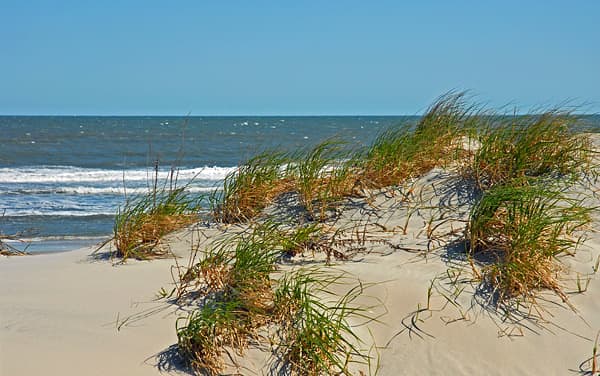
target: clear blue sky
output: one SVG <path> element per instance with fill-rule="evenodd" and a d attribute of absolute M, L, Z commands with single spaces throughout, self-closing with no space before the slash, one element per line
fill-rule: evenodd
<path fill-rule="evenodd" d="M 600 1 L 415 1 L 409 6 L 400 1 L 93 1 L 0 1 L 0 114 L 160 114 L 179 115 L 302 114 L 418 114 L 438 95 L 450 89 L 472 89 L 477 98 L 495 107 L 510 103 L 522 106 L 550 105 L 566 100 L 587 104 L 586 112 L 600 112 Z"/>

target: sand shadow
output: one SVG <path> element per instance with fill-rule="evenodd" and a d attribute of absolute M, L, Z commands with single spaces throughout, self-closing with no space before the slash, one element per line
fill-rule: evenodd
<path fill-rule="evenodd" d="M 488 253 L 479 253 L 469 256 L 469 242 L 464 239 L 458 239 L 448 244 L 441 259 L 450 267 L 445 275 L 438 277 L 439 285 L 445 294 L 452 296 L 453 292 L 460 291 L 460 294 L 470 294 L 469 303 L 463 307 L 465 313 L 477 320 L 480 315 L 485 315 L 498 327 L 500 336 L 515 337 L 523 336 L 526 332 L 540 334 L 544 331 L 554 333 L 555 329 L 584 339 L 585 337 L 566 328 L 559 326 L 557 322 L 552 321 L 553 314 L 551 310 L 562 309 L 572 309 L 551 291 L 541 291 L 536 295 L 535 303 L 527 301 L 520 297 L 514 298 L 507 298 L 488 280 L 482 279 L 474 274 L 472 267 L 479 269 L 498 263 L 498 256 Z M 458 303 L 458 298 L 453 300 Z"/>
<path fill-rule="evenodd" d="M 181 355 L 177 344 L 173 344 L 160 352 L 149 358 L 144 362 L 157 368 L 160 373 L 172 373 L 184 375 L 195 375 L 197 374 L 189 365 Z"/>

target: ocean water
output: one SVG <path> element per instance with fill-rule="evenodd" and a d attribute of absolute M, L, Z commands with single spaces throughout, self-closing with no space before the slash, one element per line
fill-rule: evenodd
<path fill-rule="evenodd" d="M 369 144 L 383 128 L 402 122 L 415 121 L 415 117 L 146 117 L 0 116 L 0 232 L 4 234 L 22 233 L 18 242 L 10 242 L 13 246 L 33 252 L 46 252 L 70 250 L 97 243 L 111 236 L 115 212 L 128 198 L 147 192 L 152 182 L 154 165 L 157 160 L 160 172 L 159 181 L 164 181 L 172 166 L 177 166 L 179 184 L 186 184 L 194 177 L 189 187 L 191 191 L 200 194 L 219 188 L 224 177 L 241 162 L 264 149 L 273 148 L 290 151 L 310 146 L 329 137 L 341 137 L 351 143 Z"/>

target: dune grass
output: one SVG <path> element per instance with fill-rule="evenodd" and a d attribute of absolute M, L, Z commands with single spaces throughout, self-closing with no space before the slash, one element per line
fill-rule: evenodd
<path fill-rule="evenodd" d="M 241 352 L 247 345 L 247 333 L 250 329 L 244 320 L 243 309 L 238 301 L 227 301 L 216 301 L 209 305 L 204 305 L 201 309 L 193 311 L 186 320 L 185 326 L 179 328 L 179 320 L 177 329 L 178 343 L 178 348 L 181 355 L 195 371 L 201 374 L 218 375 L 223 368 L 224 363 L 222 354 L 226 346 Z"/>
<path fill-rule="evenodd" d="M 295 179 L 295 187 L 299 194 L 301 202 L 313 219 L 325 219 L 327 211 L 333 208 L 340 200 L 353 194 L 355 186 L 354 174 L 348 161 L 350 151 L 345 148 L 346 144 L 336 139 L 328 139 L 305 152 L 301 153 L 292 166 L 290 170 Z"/>
<path fill-rule="evenodd" d="M 369 364 L 369 356 L 360 350 L 361 339 L 357 337 L 348 321 L 350 318 L 363 317 L 371 319 L 366 313 L 366 309 L 354 304 L 355 299 L 362 294 L 362 286 L 358 285 L 340 296 L 331 290 L 333 285 L 346 283 L 343 275 L 312 268 L 313 269 L 302 269 L 288 273 L 281 278 L 275 291 L 275 313 L 278 323 L 277 340 L 275 354 L 277 359 L 274 365 L 280 375 L 284 370 L 294 375 L 351 375 L 349 367 L 351 363 Z M 335 297 L 332 302 L 327 298 Z"/>
<path fill-rule="evenodd" d="M 577 120 L 567 112 L 552 110 L 539 114 L 488 119 L 487 125 L 479 127 L 478 148 L 464 165 L 463 177 L 473 182 L 480 195 L 471 212 L 466 232 L 471 260 L 477 257 L 489 258 L 480 271 L 474 270 L 492 292 L 497 302 L 503 302 L 519 296 L 534 303 L 537 292 L 542 289 L 551 289 L 567 304 L 567 298 L 559 283 L 564 268 L 557 256 L 574 253 L 580 242 L 582 232 L 591 221 L 590 213 L 596 208 L 587 207 L 572 191 L 574 184 L 582 184 L 587 176 L 594 176 L 597 170 L 589 136 L 575 133 L 573 129 Z"/>
<path fill-rule="evenodd" d="M 541 184 L 520 182 L 519 184 L 497 186 L 486 191 L 472 209 L 470 220 L 466 231 L 469 242 L 469 255 L 473 258 L 484 260 L 481 271 L 474 269 L 490 290 L 496 301 L 501 302 L 517 297 L 522 297 L 534 303 L 538 291 L 542 289 L 551 289 L 567 303 L 567 297 L 561 287 L 559 278 L 563 267 L 556 257 L 574 252 L 580 242 L 583 228 L 591 222 L 590 212 L 594 209 L 584 207 L 580 200 L 569 199 L 560 188 L 549 183 Z"/>
<path fill-rule="evenodd" d="M 314 250 L 318 248 L 323 230 L 322 226 L 316 223 L 312 223 L 310 224 L 304 225 L 288 231 L 284 231 L 279 241 L 280 243 L 282 254 L 288 256 L 295 256 L 309 250 Z"/>
<path fill-rule="evenodd" d="M 315 269 L 303 272 L 285 273 L 276 281 L 272 277 L 277 271 L 277 262 L 283 255 L 293 255 L 313 246 L 318 240 L 322 229 L 316 223 L 292 229 L 281 228 L 278 224 L 268 221 L 255 224 L 251 231 L 227 238 L 206 252 L 205 257 L 182 274 L 180 285 L 200 292 L 201 306 L 186 317 L 179 320 L 177 325 L 178 345 L 182 356 L 197 373 L 219 374 L 224 368 L 223 356 L 228 351 L 233 351 L 242 356 L 251 341 L 260 341 L 259 331 L 277 327 L 279 356 L 275 366 L 291 370 L 293 374 L 321 375 L 335 369 L 347 374 L 347 363 L 355 356 L 366 358 L 354 346 L 358 342 L 346 320 L 350 316 L 364 313 L 351 303 L 359 294 L 359 288 L 352 289 L 334 303 L 328 305 L 322 301 L 322 295 L 333 296 L 327 289 L 333 285 L 343 283 L 343 278 Z M 298 357 L 303 354 L 310 356 L 314 365 L 307 367 Z M 304 353 L 298 353 L 307 340 L 313 342 L 313 347 Z"/>
<path fill-rule="evenodd" d="M 234 223 L 248 220 L 256 216 L 263 209 L 279 194 L 289 188 L 290 182 L 285 176 L 283 167 L 287 159 L 284 154 L 272 151 L 267 151 L 253 157 L 243 164 L 235 171 L 225 178 L 222 191 L 213 193 L 211 197 L 211 203 L 213 215 L 216 220 L 226 223 Z"/>
<path fill-rule="evenodd" d="M 199 309 L 191 312 L 185 320 L 185 325 L 177 326 L 178 345 L 180 353 L 193 369 L 200 373 L 217 374 L 223 369 L 223 353 L 229 347 L 241 355 L 247 347 L 248 340 L 256 337 L 258 329 L 267 323 L 272 305 L 272 288 L 270 275 L 275 269 L 275 261 L 281 253 L 272 248 L 276 238 L 272 224 L 263 224 L 254 229 L 251 233 L 241 235 L 229 239 L 210 252 L 201 262 L 188 270 L 185 283 L 189 285 L 189 278 L 202 278 L 209 291 L 203 293 L 213 292 L 212 299 L 206 300 Z"/>
<path fill-rule="evenodd" d="M 265 152 L 251 159 L 225 179 L 223 191 L 211 196 L 213 218 L 224 223 L 247 222 L 249 231 L 229 238 L 209 248 L 202 259 L 180 275 L 181 290 L 194 289 L 203 299 L 200 307 L 178 322 L 177 333 L 180 353 L 196 371 L 217 374 L 224 369 L 223 355 L 231 349 L 241 355 L 252 341 L 262 341 L 259 332 L 275 328 L 275 362 L 272 369 L 277 373 L 305 375 L 350 374 L 352 362 L 367 364 L 371 360 L 359 349 L 360 341 L 349 323 L 355 317 L 369 318 L 365 310 L 353 303 L 363 290 L 360 285 L 341 295 L 334 293 L 345 278 L 315 269 L 279 273 L 278 261 L 312 250 L 326 250 L 328 261 L 333 249 L 324 244 L 327 213 L 350 196 L 364 196 L 364 190 L 396 186 L 423 175 L 437 167 L 452 167 L 467 186 L 474 186 L 474 201 L 464 232 L 466 251 L 475 275 L 497 304 L 519 299 L 535 304 L 540 289 L 553 290 L 566 304 L 570 304 L 561 285 L 563 267 L 559 257 L 573 253 L 582 242 L 584 232 L 591 222 L 592 208 L 586 206 L 583 199 L 572 192 L 573 186 L 597 171 L 589 137 L 572 132 L 572 115 L 556 110 L 529 116 L 497 117 L 485 113 L 477 106 L 468 104 L 463 93 L 449 93 L 440 97 L 416 124 L 392 127 L 380 134 L 371 146 L 354 153 L 337 139 L 329 139 L 292 157 L 277 152 Z M 289 227 L 258 216 L 280 193 L 296 191 L 302 204 L 310 214 L 309 222 Z"/>
<path fill-rule="evenodd" d="M 423 174 L 435 167 L 442 166 L 454 160 L 461 147 L 456 143 L 474 120 L 474 106 L 468 106 L 465 101 L 465 93 L 448 93 L 438 98 L 414 127 L 409 125 L 402 125 L 390 128 L 379 135 L 375 141 L 367 150 L 359 164 L 361 171 L 361 179 L 369 188 L 380 188 L 402 184 L 406 180 Z"/>
<path fill-rule="evenodd" d="M 573 129 L 577 122 L 577 118 L 569 113 L 559 110 L 550 110 L 537 115 L 501 117 L 489 120 L 489 123 L 479 127 L 480 134 L 478 138 L 480 146 L 474 153 L 473 161 L 467 164 L 466 176 L 474 181 L 480 190 L 484 191 L 498 185 L 511 184 L 511 180 L 529 177 L 551 176 L 561 179 L 578 179 L 581 174 L 591 173 L 592 169 L 593 150 L 588 136 L 575 133 Z"/>
<path fill-rule="evenodd" d="M 391 127 L 378 136 L 374 143 L 364 150 L 353 151 L 340 139 L 328 139 L 307 150 L 289 156 L 276 152 L 266 152 L 253 157 L 225 179 L 223 191 L 212 196 L 213 215 L 216 220 L 226 223 L 244 222 L 255 217 L 280 194 L 289 191 L 297 191 L 302 204 L 313 220 L 325 220 L 329 210 L 333 209 L 345 198 L 353 196 L 364 196 L 364 189 L 381 188 L 404 183 L 407 179 L 417 177 L 436 167 L 444 166 L 456 160 L 458 154 L 462 151 L 461 138 L 477 119 L 475 115 L 476 107 L 466 104 L 465 93 L 450 92 L 438 98 L 416 125 L 399 125 Z"/>
<path fill-rule="evenodd" d="M 198 198 L 189 195 L 184 188 L 168 189 L 155 189 L 147 194 L 127 201 L 124 207 L 119 209 L 116 215 L 113 233 L 117 256 L 125 260 L 129 258 L 142 259 L 147 259 L 164 256 L 166 252 L 158 246 L 162 237 L 168 233 L 197 221 L 200 206 Z"/>

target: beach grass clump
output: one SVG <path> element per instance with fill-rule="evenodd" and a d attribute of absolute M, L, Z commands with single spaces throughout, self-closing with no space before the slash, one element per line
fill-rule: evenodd
<path fill-rule="evenodd" d="M 315 223 L 295 228 L 285 228 L 273 222 L 265 221 L 254 225 L 250 231 L 228 238 L 206 253 L 202 260 L 182 274 L 182 283 L 189 288 L 198 288 L 200 307 L 192 312 L 185 318 L 178 319 L 177 334 L 180 354 L 197 373 L 218 374 L 224 370 L 224 354 L 231 350 L 242 356 L 250 342 L 265 340 L 259 334 L 265 331 L 275 330 L 279 366 L 289 369 L 293 374 L 317 375 L 338 372 L 349 374 L 347 367 L 354 357 L 365 360 L 366 356 L 361 354 L 356 345 L 359 341 L 347 321 L 349 317 L 363 315 L 363 310 L 352 304 L 362 291 L 362 285 L 352 289 L 340 297 L 334 294 L 332 286 L 344 284 L 344 276 L 331 274 L 315 268 L 308 270 L 289 273 L 277 273 L 277 263 L 283 255 L 289 255 L 318 243 L 322 228 Z M 335 297 L 334 302 L 330 304 L 326 297 Z M 273 279 L 273 275 L 280 275 L 278 280 Z M 194 278 L 203 283 L 193 283 Z"/>
<path fill-rule="evenodd" d="M 552 290 L 568 305 L 567 298 L 560 285 L 560 278 L 565 269 L 558 256 L 574 253 L 590 220 L 592 208 L 576 197 L 585 197 L 585 191 L 574 192 L 575 185 L 585 183 L 586 177 L 595 175 L 597 169 L 589 135 L 575 132 L 577 118 L 568 112 L 557 110 L 551 110 L 540 114 L 488 117 L 477 131 L 476 139 L 478 146 L 463 165 L 462 176 L 473 183 L 479 196 L 471 212 L 466 231 L 471 260 L 480 259 L 486 260 L 480 271 L 473 269 L 498 302 L 505 302 L 513 298 L 522 297 L 533 303 L 539 290 L 544 289 Z"/>
<path fill-rule="evenodd" d="M 303 253 L 304 251 L 318 249 L 323 232 L 322 226 L 317 223 L 311 223 L 305 225 L 299 226 L 289 231 L 282 231 L 279 243 L 280 245 L 282 254 L 288 256 L 292 257 Z"/>
<path fill-rule="evenodd" d="M 498 185 L 511 184 L 510 180 L 530 177 L 551 176 L 562 179 L 568 178 L 576 180 L 593 169 L 592 160 L 594 154 L 589 136 L 573 131 L 578 119 L 570 113 L 558 110 L 551 110 L 540 114 L 522 116 L 502 117 L 481 128 L 479 138 L 480 147 L 475 151 L 473 159 L 468 165 L 466 175 L 475 182 L 479 190 L 483 191 Z"/>
<path fill-rule="evenodd" d="M 435 167 L 442 166 L 449 162 L 454 160 L 461 147 L 457 142 L 475 119 L 474 112 L 475 107 L 467 105 L 464 98 L 465 93 L 449 93 L 438 98 L 414 127 L 409 125 L 402 125 L 390 128 L 380 134 L 366 152 L 360 165 L 362 170 L 361 179 L 369 188 L 381 188 L 401 184 L 410 178 L 422 175 Z"/>
<path fill-rule="evenodd" d="M 348 320 L 353 317 L 365 317 L 365 310 L 353 303 L 362 292 L 362 286 L 359 285 L 338 297 L 332 290 L 334 285 L 344 283 L 344 276 L 313 268 L 311 269 L 293 271 L 281 277 L 275 291 L 275 303 L 278 328 L 275 355 L 277 359 L 275 366 L 279 374 L 285 372 L 294 375 L 350 375 L 351 371 L 349 367 L 351 363 L 369 364 L 369 356 L 363 353 L 358 347 L 361 341 L 354 332 Z M 331 302 L 327 297 L 336 297 Z"/>
<path fill-rule="evenodd" d="M 195 371 L 200 374 L 219 375 L 224 365 L 223 352 L 226 347 L 237 349 L 244 349 L 247 345 L 247 334 L 251 329 L 245 319 L 244 309 L 239 301 L 233 300 L 211 302 L 198 310 L 193 311 L 188 317 L 184 327 L 177 327 L 178 348 L 181 355 Z"/>
<path fill-rule="evenodd" d="M 118 209 L 113 230 L 117 256 L 125 260 L 129 258 L 148 259 L 163 256 L 166 252 L 158 247 L 160 239 L 168 233 L 197 221 L 200 207 L 199 199 L 188 194 L 184 188 L 168 189 L 155 189 L 151 192 L 127 201 L 124 207 Z"/>
<path fill-rule="evenodd" d="M 318 144 L 314 147 L 302 153 L 290 167 L 291 175 L 295 177 L 295 188 L 298 192 L 301 203 L 313 219 L 324 219 L 328 210 L 333 208 L 341 199 L 353 195 L 355 183 L 354 175 L 349 162 L 349 152 L 345 147 L 344 143 L 336 139 L 328 139 Z"/>
<path fill-rule="evenodd" d="M 224 180 L 222 191 L 214 193 L 211 197 L 213 215 L 215 219 L 225 223 L 233 223 L 245 221 L 254 217 L 271 202 L 275 197 L 289 189 L 290 181 L 286 179 L 284 165 L 286 161 L 286 156 L 279 152 L 267 151 L 253 157 L 243 164 L 235 171 L 227 176 Z"/>
<path fill-rule="evenodd" d="M 207 250 L 203 258 L 198 262 L 193 264 L 180 274 L 178 283 L 178 298 L 191 291 L 205 294 L 215 293 L 223 290 L 229 282 L 230 272 L 232 260 L 232 253 L 227 247 L 222 246 L 218 247 L 212 247 Z"/>
<path fill-rule="evenodd" d="M 247 346 L 249 339 L 256 338 L 257 330 L 270 321 L 270 315 L 273 308 L 273 292 L 270 274 L 274 272 L 276 267 L 275 263 L 281 252 L 273 247 L 279 235 L 274 231 L 273 224 L 268 223 L 259 225 L 249 234 L 242 234 L 230 239 L 208 254 L 206 258 L 191 268 L 184 274 L 185 282 L 190 287 L 190 278 L 203 278 L 207 288 L 202 292 L 207 296 L 211 293 L 210 299 L 205 299 L 202 306 L 188 315 L 185 325 L 177 328 L 178 344 L 180 353 L 193 369 L 200 373 L 217 374 L 223 369 L 223 354 L 227 347 L 242 355 Z"/>
<path fill-rule="evenodd" d="M 230 283 L 228 288 L 232 291 L 228 292 L 242 301 L 244 306 L 250 313 L 253 321 L 260 323 L 264 321 L 264 317 L 272 307 L 272 290 L 270 274 L 276 270 L 275 264 L 282 252 L 275 247 L 278 241 L 278 234 L 272 231 L 272 225 L 259 226 L 258 230 L 254 230 L 250 237 L 244 237 L 237 245 L 235 252 L 235 260 L 232 267 Z"/>
<path fill-rule="evenodd" d="M 560 285 L 560 275 L 563 269 L 558 256 L 573 253 L 580 243 L 582 231 L 591 222 L 590 211 L 594 209 L 583 206 L 580 200 L 570 198 L 558 187 L 549 183 L 544 184 L 529 181 L 511 185 L 500 185 L 485 191 L 472 210 L 466 232 L 471 260 L 482 260 L 483 266 L 479 272 L 473 263 L 474 270 L 494 297 L 497 302 L 503 302 L 520 296 L 534 303 L 537 291 L 544 289 L 551 289 L 567 303 L 567 298 Z"/>
<path fill-rule="evenodd" d="M 259 286 L 254 290 L 264 292 L 268 275 L 275 269 L 275 263 L 283 257 L 292 257 L 309 250 L 318 251 L 324 247 L 323 227 L 317 223 L 311 223 L 290 228 L 281 225 L 272 221 L 267 220 L 253 224 L 249 231 L 226 237 L 215 242 L 204 251 L 202 257 L 198 262 L 194 262 L 179 274 L 178 289 L 180 297 L 193 290 L 206 294 L 222 292 L 231 287 L 251 285 L 256 282 Z"/>

